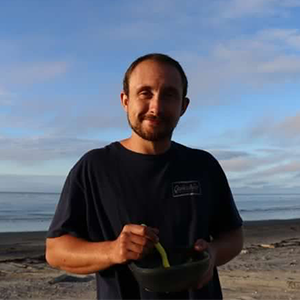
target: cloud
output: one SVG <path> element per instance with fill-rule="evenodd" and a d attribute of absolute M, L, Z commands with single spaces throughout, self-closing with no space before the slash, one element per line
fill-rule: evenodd
<path fill-rule="evenodd" d="M 270 28 L 268 29 L 264 29 L 260 31 L 257 35 L 257 39 L 268 41 L 274 43 L 280 48 L 284 50 L 284 49 L 289 50 L 291 49 L 298 50 L 300 49 L 300 33 L 299 29 L 287 28 L 288 29 L 274 28 Z"/>
<path fill-rule="evenodd" d="M 299 170 L 300 162 L 295 161 L 286 163 L 279 161 L 278 164 L 280 165 L 273 165 L 265 164 L 261 166 L 261 170 L 259 170 L 259 165 L 256 165 L 251 172 L 244 172 L 248 170 L 240 170 L 239 173 L 233 174 L 229 172 L 228 177 L 229 175 L 230 180 L 235 179 L 233 182 L 235 187 L 244 186 L 253 187 L 280 186 L 284 188 L 298 187 L 300 191 L 299 179 L 296 175 L 298 174 Z"/>
<path fill-rule="evenodd" d="M 12 104 L 12 99 L 10 98 L 14 97 L 14 94 L 9 91 L 5 88 L 0 86 L 0 106 L 8 106 Z"/>
<path fill-rule="evenodd" d="M 299 136 L 300 128 L 300 111 L 295 114 L 296 115 L 291 116 L 287 116 L 282 120 L 275 120 L 274 117 L 268 116 L 263 117 L 262 119 L 256 122 L 256 126 L 250 129 L 249 138 L 264 139 L 268 140 L 268 142 L 276 145 L 280 145 L 283 147 L 291 147 L 291 144 L 295 146 L 299 145 L 300 139 L 300 134 Z"/>
<path fill-rule="evenodd" d="M 4 174 L 0 174 L 0 191 L 19 192 L 40 192 L 44 193 L 51 192 L 49 193 L 56 192 L 60 192 L 62 188 L 63 184 L 65 180 L 65 176 L 56 176 L 34 175 L 18 175 Z"/>
<path fill-rule="evenodd" d="M 287 187 L 280 185 L 281 184 L 277 185 L 265 184 L 267 185 L 258 186 L 240 185 L 242 186 L 232 188 L 233 192 L 235 195 L 242 194 L 268 194 L 266 195 L 275 194 L 282 194 L 280 195 L 287 194 L 294 194 L 292 193 L 299 194 L 300 192 L 300 187 L 298 186 L 291 187 Z"/>
<path fill-rule="evenodd" d="M 73 112 L 57 113 L 55 118 L 47 125 L 51 129 L 47 130 L 50 134 L 56 136 L 80 136 L 86 134 L 99 134 L 104 131 L 108 129 L 112 130 L 125 128 L 127 125 L 127 121 L 124 112 L 119 108 L 115 110 L 113 106 L 111 107 L 104 107 L 99 104 L 96 106 L 89 105 L 89 108 L 82 109 L 81 113 L 71 114 Z"/>
<path fill-rule="evenodd" d="M 278 74 L 280 73 L 289 75 L 289 74 L 293 75 L 294 74 L 299 75 L 300 67 L 300 60 L 298 56 L 296 55 L 288 55 L 290 56 L 285 55 L 281 55 L 274 58 L 272 61 L 263 63 L 263 65 L 257 71 L 263 74 Z"/>
<path fill-rule="evenodd" d="M 275 11 L 274 6 L 274 2 L 276 2 L 277 1 L 255 0 L 248 1 L 230 0 L 232 1 L 227 1 L 226 5 L 222 5 L 222 10 L 221 17 L 230 19 L 235 18 L 239 18 L 247 16 L 254 15 L 260 16 L 268 14 L 274 14 Z"/>
<path fill-rule="evenodd" d="M 6 96 L 10 94 L 10 93 L 5 90 L 4 88 L 0 87 L 0 97 Z"/>
<path fill-rule="evenodd" d="M 215 150 L 211 149 L 213 150 L 208 150 L 219 160 L 229 160 L 235 158 L 246 157 L 250 154 L 244 151 L 239 151 L 219 150 Z"/>
<path fill-rule="evenodd" d="M 230 173 L 234 176 L 236 175 L 240 176 L 242 174 L 248 174 L 255 171 L 263 166 L 268 166 L 272 165 L 276 162 L 283 160 L 287 152 L 283 150 L 279 150 L 275 152 L 270 151 L 268 155 L 261 154 L 260 151 L 253 150 L 248 152 L 244 151 L 228 150 L 210 150 L 216 157 L 220 162 L 225 171 Z"/>
<path fill-rule="evenodd" d="M 237 185 L 251 186 L 256 185 L 254 186 L 259 186 L 258 182 L 260 181 L 264 183 L 260 185 L 261 187 L 269 185 L 270 186 L 280 186 L 285 188 L 298 187 L 300 191 L 300 187 L 299 180 L 296 176 L 299 171 L 300 161 L 287 162 L 287 163 L 280 161 L 279 160 L 278 165 L 269 166 L 271 165 L 264 165 L 262 170 L 258 170 L 247 174 L 240 174 L 236 181 Z M 254 181 L 257 184 L 253 184 Z"/>
<path fill-rule="evenodd" d="M 89 26 L 81 28 L 80 32 L 74 31 L 69 35 L 53 32 L 53 36 L 42 41 L 40 36 L 23 36 L 20 40 L 4 42 L 0 40 L 0 104 L 11 106 L 1 111 L 0 126 L 3 136 L 0 140 L 0 161 L 2 167 L 7 161 L 21 166 L 25 170 L 41 168 L 47 174 L 49 165 L 56 160 L 66 160 L 70 157 L 78 157 L 87 150 L 104 145 L 111 132 L 121 131 L 128 126 L 122 109 L 116 110 L 102 93 L 110 79 L 118 75 L 132 57 L 143 52 L 154 50 L 169 53 L 182 63 L 190 80 L 190 92 L 192 103 L 221 105 L 235 101 L 241 95 L 267 89 L 275 91 L 286 83 L 298 83 L 300 78 L 300 29 L 287 27 L 296 23 L 291 22 L 280 26 L 283 20 L 261 19 L 264 24 L 256 26 L 256 18 L 295 15 L 292 9 L 300 5 L 300 1 L 264 0 L 241 1 L 237 0 L 203 2 L 195 0 L 186 2 L 169 0 L 154 5 L 150 2 L 133 1 L 129 3 L 104 7 L 100 12 L 119 22 L 111 22 L 107 19 L 98 17 L 99 13 L 90 3 L 77 15 L 92 16 L 87 21 Z M 300 159 L 288 149 L 292 144 L 299 153 L 299 113 L 284 119 L 266 118 L 247 131 L 244 127 L 239 130 L 232 129 L 226 137 L 217 143 L 228 142 L 233 148 L 213 146 L 211 151 L 219 160 L 232 181 L 238 186 L 247 185 L 256 187 L 269 186 L 283 178 L 283 185 L 292 184 L 297 185 L 296 175 L 292 165 Z M 25 86 L 63 78 L 72 68 L 74 72 L 73 82 L 65 81 L 51 94 L 37 95 Z M 190 120 L 181 122 L 185 130 L 178 129 L 184 136 L 187 132 L 198 135 L 197 130 L 205 124 L 206 118 L 201 118 L 199 111 L 195 110 L 193 115 L 189 110 Z M 102 95 L 90 96 L 87 91 L 95 82 L 95 78 L 105 82 L 100 87 Z M 80 81 L 82 95 L 64 97 L 58 93 L 68 93 Z M 64 53 L 75 58 L 74 64 L 63 58 Z M 201 141 L 211 144 L 210 137 Z M 264 142 L 277 148 L 268 149 Z M 38 85 L 37 94 L 45 87 Z M 69 23 L 63 24 L 69 30 Z M 221 130 L 216 126 L 211 130 Z M 100 66 L 100 72 L 94 70 Z M 254 147 L 266 147 L 259 150 Z M 260 106 L 254 109 L 265 109 Z M 277 171 L 278 177 L 272 174 Z M 48 61 L 43 60 L 47 55 Z"/>
<path fill-rule="evenodd" d="M 132 55 L 137 50 L 139 54 L 150 52 L 170 52 L 174 43 L 174 48 L 178 48 L 181 43 L 186 50 L 190 45 L 190 40 L 198 39 L 193 29 L 198 28 L 197 33 L 199 34 L 210 26 L 211 19 L 219 13 L 218 6 L 213 1 L 209 1 L 202 3 L 196 0 L 191 0 L 187 2 L 183 2 L 179 0 L 166 0 L 155 3 L 135 1 L 126 2 L 120 2 L 116 10 L 110 11 L 112 19 L 118 19 L 119 22 L 100 24 L 98 23 L 95 28 L 91 28 L 93 39 L 97 40 L 101 37 L 101 47 L 105 47 L 107 44 L 102 42 L 104 40 L 111 42 L 126 42 L 131 41 L 139 44 L 133 51 L 130 47 L 122 47 L 122 54 L 130 49 Z M 168 48 L 162 41 L 168 38 Z"/>
<path fill-rule="evenodd" d="M 114 99 L 114 96 L 105 96 L 105 101 L 101 100 L 101 95 L 94 96 L 76 95 L 71 98 L 58 96 L 56 97 L 50 97 L 45 95 L 40 98 L 24 99 L 17 97 L 12 98 L 10 104 L 10 110 L 1 116 L 0 121 L 0 128 L 3 130 L 22 132 L 22 135 L 31 136 L 34 134 L 44 134 L 47 136 L 70 137 L 76 137 L 84 135 L 98 135 L 109 129 L 121 129 L 128 127 L 125 112 L 122 110 L 120 102 Z"/>
<path fill-rule="evenodd" d="M 288 138 L 300 138 L 299 136 L 300 130 L 300 111 L 295 115 L 286 117 L 283 121 L 276 125 L 275 126 L 274 130 L 277 132 L 279 132 L 284 136 Z"/>
<path fill-rule="evenodd" d="M 226 150 L 226 155 L 221 160 L 219 157 L 219 161 L 226 174 L 233 189 L 246 188 L 253 188 L 258 189 L 262 188 L 269 189 L 273 186 L 284 188 L 297 188 L 300 192 L 300 187 L 298 175 L 300 168 L 300 154 L 294 149 L 278 149 L 268 148 L 262 149 L 252 150 L 248 152 L 242 152 L 241 156 L 237 155 L 236 151 Z"/>
<path fill-rule="evenodd" d="M 288 10 L 292 8 L 299 7 L 300 5 L 300 1 L 294 0 L 254 0 L 246 1 L 234 0 L 230 0 L 225 3 L 219 2 L 220 8 L 219 6 L 220 12 L 220 18 L 228 19 L 232 19 L 248 17 L 253 17 L 282 16 L 288 16 Z"/>
<path fill-rule="evenodd" d="M 246 183 L 248 184 L 248 185 L 253 187 L 254 186 L 266 186 L 270 183 L 266 181 L 250 181 Z"/>
<path fill-rule="evenodd" d="M 164 30 L 161 30 L 161 24 L 153 22 L 148 22 L 144 20 L 137 22 L 133 23 L 129 23 L 117 25 L 115 27 L 111 27 L 108 31 L 102 29 L 100 33 L 102 37 L 108 38 L 112 40 L 122 41 L 122 40 L 126 41 L 131 40 L 148 41 L 153 43 L 153 40 L 158 40 L 162 38 L 164 34 Z M 145 34 L 145 32 L 151 34 L 151 36 Z"/>
<path fill-rule="evenodd" d="M 265 164 L 266 163 L 265 159 L 261 158 L 257 158 L 252 156 L 247 157 L 249 158 L 241 158 L 243 157 L 234 158 L 227 160 L 220 160 L 220 163 L 226 172 L 234 172 L 238 173 L 242 172 L 251 171 L 255 169 L 260 165 L 264 163 Z"/>
<path fill-rule="evenodd" d="M 26 85 L 44 81 L 51 80 L 66 73 L 69 68 L 69 64 L 65 61 L 50 61 L 46 62 L 35 62 L 25 63 L 11 64 L 8 66 L 3 66 L 0 71 L 0 85 Z"/>
<path fill-rule="evenodd" d="M 274 176 L 280 176 L 278 175 L 283 174 L 286 176 L 287 174 L 292 175 L 296 172 L 299 172 L 300 168 L 300 161 L 292 161 L 294 162 L 282 163 L 279 162 L 279 165 L 275 166 L 259 172 L 260 173 L 255 173 L 258 175 L 267 177 Z"/>
<path fill-rule="evenodd" d="M 107 144 L 107 142 L 75 138 L 70 138 L 48 137 L 43 136 L 39 137 L 19 138 L 12 138 L 0 137 L 0 161 L 11 161 L 17 164 L 33 165 L 37 165 L 47 161 L 58 160 L 64 160 L 72 158 L 77 158 L 84 154 L 88 150 L 101 147 Z"/>
<path fill-rule="evenodd" d="M 287 83 L 296 83 L 300 81 L 300 55 L 299 51 L 300 41 L 300 31 L 297 29 L 286 29 L 274 28 L 260 30 L 253 34 L 244 35 L 237 38 L 226 39 L 222 41 L 212 42 L 210 47 L 203 53 L 192 51 L 175 52 L 175 54 L 185 67 L 190 83 L 190 94 L 198 103 L 205 104 L 219 104 L 233 100 L 231 94 L 238 95 L 269 88 L 277 89 Z"/>

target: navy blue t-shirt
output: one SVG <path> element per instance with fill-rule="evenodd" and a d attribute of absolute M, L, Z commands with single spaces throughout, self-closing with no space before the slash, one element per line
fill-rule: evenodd
<path fill-rule="evenodd" d="M 188 148 L 173 141 L 168 151 L 159 155 L 148 155 L 133 152 L 125 148 L 117 141 L 103 148 L 92 150 L 85 154 L 72 169 L 67 178 L 51 225 L 48 232 L 47 238 L 53 238 L 68 234 L 94 242 L 116 240 L 125 224 L 145 224 L 149 226 L 158 228 L 160 241 L 166 249 L 183 246 L 193 246 L 196 240 L 202 238 L 208 241 L 219 234 L 242 226 L 242 222 L 234 202 L 226 177 L 219 164 L 212 155 L 204 151 Z M 177 293 L 153 293 L 141 289 L 126 264 L 116 265 L 103 271 L 96 273 L 97 291 L 97 299 L 221 299 L 222 295 L 218 276 L 216 268 L 213 280 L 200 290 L 190 290 Z"/>

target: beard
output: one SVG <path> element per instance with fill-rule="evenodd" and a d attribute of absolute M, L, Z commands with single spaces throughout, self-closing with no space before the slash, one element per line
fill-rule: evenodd
<path fill-rule="evenodd" d="M 171 121 L 171 120 L 165 117 L 147 116 L 148 115 L 140 116 L 140 115 L 136 118 L 135 122 L 132 121 L 128 113 L 127 114 L 127 119 L 130 126 L 133 131 L 140 137 L 145 140 L 154 142 L 157 141 L 161 141 L 167 139 L 171 139 L 172 135 L 173 132 L 177 124 L 177 121 L 174 125 Z M 152 128 L 152 130 L 143 127 L 143 121 L 148 119 L 149 120 L 158 120 L 159 122 L 158 126 Z"/>

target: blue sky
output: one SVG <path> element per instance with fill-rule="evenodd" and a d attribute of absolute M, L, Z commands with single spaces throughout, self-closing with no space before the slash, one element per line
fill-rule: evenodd
<path fill-rule="evenodd" d="M 189 95 L 191 104 L 187 112 L 182 118 L 173 137 L 178 142 L 212 152 L 220 162 L 224 169 L 234 192 L 276 193 L 281 192 L 300 193 L 300 17 L 300 0 L 212 0 L 110 1 L 44 1 L 2 0 L 0 13 L 0 191 L 36 191 L 59 192 L 71 167 L 86 151 L 129 136 L 130 132 L 119 98 L 123 75 L 130 63 L 139 56 L 151 52 L 162 52 L 170 55 L 182 63 L 189 80 Z"/>

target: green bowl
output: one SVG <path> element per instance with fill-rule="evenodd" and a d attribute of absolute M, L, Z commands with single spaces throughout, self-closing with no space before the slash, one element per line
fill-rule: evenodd
<path fill-rule="evenodd" d="M 193 249 L 185 247 L 186 248 L 177 248 L 170 251 L 167 250 L 169 260 L 171 267 L 165 269 L 162 265 L 161 257 L 156 250 L 146 256 L 142 259 L 137 261 L 132 261 L 129 265 L 129 267 L 140 286 L 149 291 L 156 292 L 177 292 L 186 290 L 197 287 L 197 284 L 201 278 L 206 272 L 208 270 L 210 257 L 207 251 L 198 252 Z"/>

